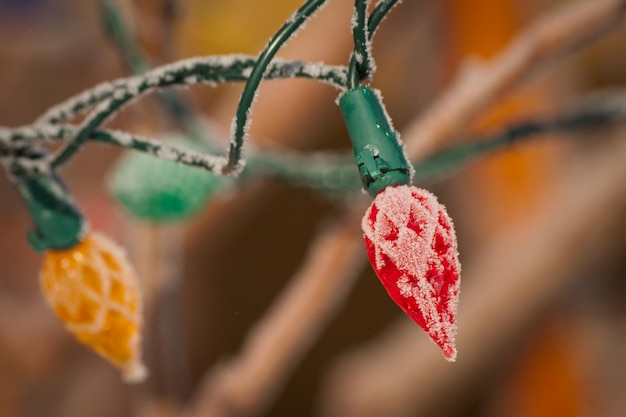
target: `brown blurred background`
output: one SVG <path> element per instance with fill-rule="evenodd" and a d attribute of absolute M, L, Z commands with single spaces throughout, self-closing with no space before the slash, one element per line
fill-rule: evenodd
<path fill-rule="evenodd" d="M 110 235 L 128 248 L 151 298 L 147 308 L 145 350 L 152 377 L 141 387 L 124 386 L 115 370 L 72 340 L 40 298 L 37 276 L 41 257 L 27 245 L 25 232 L 31 226 L 27 212 L 6 176 L 0 176 L 0 416 L 175 416 L 194 403 L 203 375 L 238 353 L 249 330 L 269 308 L 301 264 L 316 233 L 341 212 L 341 204 L 307 190 L 270 180 L 249 184 L 216 199 L 194 219 L 184 224 L 161 226 L 134 221 L 105 193 L 104 178 L 120 150 L 91 143 L 61 174 L 88 216 L 92 227 Z M 445 383 L 426 366 L 416 392 L 429 392 L 429 400 L 386 415 L 469 416 L 623 416 L 626 409 L 626 222 L 623 187 L 617 187 L 589 227 L 586 222 L 577 235 L 557 240 L 563 247 L 545 247 L 531 237 L 517 245 L 517 238 L 558 216 L 578 224 L 559 193 L 603 164 L 599 155 L 621 130 L 609 128 L 566 137 L 543 137 L 484 158 L 443 181 L 427 185 L 447 204 L 456 224 L 465 271 L 463 289 L 475 278 L 475 288 L 462 293 L 461 303 L 481 303 L 481 294 L 507 285 L 508 272 L 522 271 L 537 247 L 559 255 L 544 270 L 539 262 L 529 281 L 562 283 L 538 302 L 524 302 L 522 290 L 494 307 L 493 317 L 505 317 L 508 308 L 519 308 L 519 318 L 493 346 L 479 336 L 462 338 L 457 364 L 445 364 Z M 439 2 L 406 0 L 383 23 L 373 45 L 378 71 L 373 84 L 381 90 L 398 131 L 419 115 L 452 80 L 467 56 L 489 60 L 538 15 L 570 1 L 540 0 L 448 0 Z M 131 74 L 104 31 L 95 0 L 0 0 L 0 126 L 28 124 L 52 105 L 99 82 Z M 332 415 L 343 409 L 332 388 L 349 386 L 350 363 L 359 364 L 406 320 L 387 296 L 367 264 L 356 264 L 360 275 L 345 301 L 277 395 L 259 415 L 276 416 Z M 128 0 L 125 10 L 150 58 L 157 64 L 197 55 L 257 52 L 300 4 L 300 0 L 177 0 L 175 18 L 169 27 L 162 0 Z M 530 78 L 520 89 L 474 123 L 463 135 L 467 137 L 527 118 L 556 111 L 592 90 L 622 87 L 626 79 L 624 27 Z M 332 89 L 310 81 L 287 80 L 264 83 L 255 109 L 251 134 L 258 149 L 348 149 L 349 144 Z M 290 58 L 346 65 L 351 48 L 349 25 L 352 1 L 334 0 L 278 55 Z M 199 87 L 184 92 L 193 106 L 227 132 L 242 86 L 236 85 L 216 88 Z M 157 102 L 148 97 L 128 108 L 113 121 L 113 126 L 152 136 L 174 128 Z M 443 362 L 433 344 L 415 347 L 415 356 Z M 503 274 L 473 274 L 493 259 Z M 346 401 L 345 410 L 359 410 L 357 394 Z M 502 251 L 502 243 L 513 242 L 511 252 Z M 414 326 L 415 338 L 427 338 Z M 464 356 L 464 348 L 476 354 Z"/>

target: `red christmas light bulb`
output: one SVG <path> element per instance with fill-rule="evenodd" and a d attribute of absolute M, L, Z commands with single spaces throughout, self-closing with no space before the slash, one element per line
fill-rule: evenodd
<path fill-rule="evenodd" d="M 369 259 L 378 277 L 392 299 L 401 307 L 403 311 L 425 330 L 433 341 L 441 348 L 446 359 L 453 362 L 456 358 L 455 336 L 456 332 L 455 322 L 460 284 L 460 269 L 456 237 L 452 222 L 445 209 L 430 192 L 408 185 L 386 187 L 377 196 L 363 217 L 362 226 Z"/>

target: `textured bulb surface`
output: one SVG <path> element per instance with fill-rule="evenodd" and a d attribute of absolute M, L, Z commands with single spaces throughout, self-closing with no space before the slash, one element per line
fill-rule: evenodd
<path fill-rule="evenodd" d="M 456 237 L 452 222 L 445 209 L 430 192 L 408 185 L 388 187 L 378 194 L 363 218 L 362 225 L 369 260 L 381 282 L 390 296 L 412 320 L 421 326 L 442 350 L 446 359 L 453 362 L 456 358 L 455 335 L 457 330 L 455 324 L 460 282 L 460 269 Z"/>
<path fill-rule="evenodd" d="M 129 151 L 119 159 L 109 177 L 107 185 L 110 192 L 126 210 L 139 219 L 158 222 L 177 221 L 185 220 L 202 209 L 211 197 L 223 189 L 231 180 L 218 176 L 197 168 L 186 166 L 152 156 Z M 186 140 L 178 139 L 164 139 L 165 143 L 174 146 L 202 151 Z"/>
<path fill-rule="evenodd" d="M 91 234 L 72 249 L 61 251 L 47 251 L 40 276 L 43 294 L 50 306 L 66 327 L 80 342 L 86 345 L 119 368 L 127 382 L 139 382 L 145 378 L 146 372 L 141 362 L 140 346 L 142 319 L 141 306 L 141 295 L 136 276 L 123 251 L 103 235 Z"/>

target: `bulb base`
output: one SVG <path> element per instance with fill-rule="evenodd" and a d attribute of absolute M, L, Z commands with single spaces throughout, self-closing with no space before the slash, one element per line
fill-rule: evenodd
<path fill-rule="evenodd" d="M 388 186 L 408 184 L 411 182 L 411 169 L 398 139 L 398 134 L 392 127 L 378 93 L 367 86 L 361 86 L 347 92 L 340 97 L 339 102 L 353 147 L 353 151 L 359 171 L 364 189 L 374 197 Z"/>

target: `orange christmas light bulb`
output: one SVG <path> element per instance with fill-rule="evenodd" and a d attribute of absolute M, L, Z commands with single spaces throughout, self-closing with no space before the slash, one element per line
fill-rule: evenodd
<path fill-rule="evenodd" d="M 82 343 L 88 346 L 104 358 L 119 368 L 127 382 L 139 382 L 145 378 L 146 372 L 141 360 L 141 342 L 142 310 L 141 295 L 137 279 L 133 269 L 128 262 L 124 252 L 105 236 L 98 234 L 90 234 L 74 247 L 63 251 L 47 250 L 40 277 L 43 294 L 51 307 L 67 328 Z"/>

